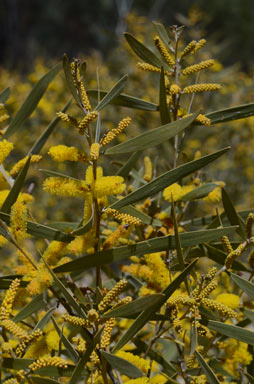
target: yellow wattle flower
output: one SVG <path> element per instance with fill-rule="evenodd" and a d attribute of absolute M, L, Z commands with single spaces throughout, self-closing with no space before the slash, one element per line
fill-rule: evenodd
<path fill-rule="evenodd" d="M 49 192 L 54 195 L 70 197 L 79 197 L 84 198 L 86 195 L 90 190 L 90 189 L 86 182 L 82 180 L 66 179 L 68 178 L 58 177 L 49 177 L 44 181 L 43 185 L 43 189 L 48 192 Z"/>
<path fill-rule="evenodd" d="M 123 184 L 124 180 L 121 176 L 102 176 L 102 177 L 96 180 L 95 183 L 94 190 L 93 192 L 95 197 L 97 198 L 110 195 L 115 195 L 123 193 L 125 189 L 125 184 Z"/>
<path fill-rule="evenodd" d="M 232 309 L 234 309 L 239 308 L 240 302 L 240 297 L 237 295 L 228 293 L 224 293 L 219 295 L 218 295 L 215 300 L 227 306 Z"/>
<path fill-rule="evenodd" d="M 52 158 L 53 160 L 58 162 L 69 161 L 73 161 L 75 162 L 83 160 L 87 158 L 87 156 L 81 151 L 77 148 L 72 146 L 73 147 L 69 147 L 64 145 L 58 145 L 56 146 L 52 146 L 49 151 L 48 153 Z"/>
<path fill-rule="evenodd" d="M 10 172 L 11 177 L 12 176 L 15 176 L 24 166 L 28 158 L 28 156 L 26 156 L 15 164 L 12 168 Z M 42 156 L 38 155 L 32 155 L 31 157 L 30 164 L 39 162 L 42 158 Z"/>
<path fill-rule="evenodd" d="M 11 231 L 15 238 L 19 241 L 23 240 L 28 237 L 27 230 L 27 207 L 25 203 L 21 200 L 17 200 L 13 205 L 11 209 L 11 218 L 10 222 L 11 226 Z"/>
<path fill-rule="evenodd" d="M 172 202 L 172 198 L 174 202 L 180 201 L 183 196 L 184 195 L 182 187 L 177 183 L 175 183 L 164 189 L 163 193 L 164 199 L 170 202 Z"/>
<path fill-rule="evenodd" d="M 0 141 L 0 165 L 2 164 L 4 160 L 8 157 L 10 153 L 13 149 L 14 147 L 13 143 L 9 142 L 8 141 L 4 139 L 5 140 Z"/>

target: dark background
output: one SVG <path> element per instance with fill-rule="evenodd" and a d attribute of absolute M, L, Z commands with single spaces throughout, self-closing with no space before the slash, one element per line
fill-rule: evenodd
<path fill-rule="evenodd" d="M 119 37 L 125 30 L 125 17 L 129 11 L 133 11 L 150 19 L 162 21 L 166 25 L 179 24 L 179 14 L 186 16 L 190 7 L 194 4 L 198 5 L 206 14 L 206 30 L 208 35 L 214 34 L 215 41 L 219 43 L 225 42 L 225 49 L 220 57 L 226 65 L 237 62 L 241 63 L 243 69 L 253 69 L 254 57 L 253 43 L 254 31 L 254 13 L 253 0 L 214 0 L 210 1 L 198 0 L 111 0 L 0 0 L 0 23 L 1 27 L 0 42 L 0 64 L 8 68 L 19 68 L 28 71 L 34 60 L 38 56 L 43 56 L 47 58 L 61 58 L 64 52 L 71 56 L 86 55 L 96 48 L 106 56 L 112 46 L 116 45 Z"/>

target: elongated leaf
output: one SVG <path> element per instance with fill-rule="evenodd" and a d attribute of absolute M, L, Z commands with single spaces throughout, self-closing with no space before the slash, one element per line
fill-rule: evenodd
<path fill-rule="evenodd" d="M 34 329 L 34 330 L 39 329 L 43 329 L 45 326 L 49 321 L 53 315 L 54 312 L 56 308 L 54 306 L 52 309 L 51 307 L 39 321 L 36 325 Z"/>
<path fill-rule="evenodd" d="M 138 151 L 134 153 L 131 156 L 123 166 L 118 170 L 116 174 L 120 176 L 121 176 L 126 179 L 132 169 L 136 163 L 138 159 L 142 153 L 142 151 Z"/>
<path fill-rule="evenodd" d="M 162 224 L 160 220 L 152 218 L 152 217 L 146 214 L 134 207 L 135 206 L 130 205 L 119 209 L 120 212 L 122 213 L 126 213 L 139 218 L 144 224 L 157 226 L 161 227 Z M 110 204 L 113 204 L 113 202 L 117 201 L 117 198 L 113 196 L 109 196 L 108 199 Z"/>
<path fill-rule="evenodd" d="M 27 222 L 27 232 L 33 236 L 41 238 L 45 238 L 51 240 L 55 240 L 64 242 L 68 242 L 73 241 L 74 237 L 70 235 L 50 227 L 40 224 L 35 223 L 28 221 Z M 0 211 L 0 219 L 1 219 L 8 224 L 10 223 L 10 215 Z"/>
<path fill-rule="evenodd" d="M 69 231 L 74 230 L 79 226 L 79 223 L 77 222 L 64 222 L 52 221 L 54 222 L 50 222 L 50 227 L 61 230 L 65 231 Z"/>
<path fill-rule="evenodd" d="M 164 296 L 160 294 L 154 294 L 147 296 L 141 297 L 127 304 L 121 306 L 115 309 L 109 311 L 103 314 L 102 318 L 121 317 L 125 317 L 131 315 L 135 315 L 141 312 L 146 309 L 147 309 L 147 307 L 152 305 L 159 301 Z"/>
<path fill-rule="evenodd" d="M 102 333 L 103 328 L 101 328 L 97 333 L 94 338 L 92 342 L 88 344 L 86 348 L 86 352 L 84 354 L 80 359 L 79 362 L 74 370 L 71 378 L 69 382 L 69 384 L 74 384 L 78 382 L 78 381 L 81 377 L 83 369 L 89 358 L 91 354 L 96 347 L 100 339 L 101 331 Z"/>
<path fill-rule="evenodd" d="M 212 162 L 225 153 L 230 147 L 226 147 L 226 148 L 208 155 L 201 158 L 182 165 L 159 176 L 146 185 L 141 187 L 127 196 L 120 200 L 110 206 L 111 208 L 118 209 L 146 198 L 146 197 L 154 195 L 166 187 L 178 181 L 184 177 L 192 173 L 208 164 Z"/>
<path fill-rule="evenodd" d="M 45 169 L 39 169 L 39 171 L 43 174 L 48 177 L 60 177 L 68 179 L 77 180 L 75 181 L 80 181 L 80 179 L 75 178 L 71 176 L 67 175 L 57 172 Z"/>
<path fill-rule="evenodd" d="M 248 295 L 251 299 L 254 299 L 254 284 L 233 273 L 230 273 L 230 276 L 233 281 Z"/>
<path fill-rule="evenodd" d="M 216 376 L 212 369 L 209 366 L 200 354 L 196 351 L 195 350 L 195 355 L 204 373 L 210 384 L 219 384 L 219 381 Z"/>
<path fill-rule="evenodd" d="M 158 34 L 165 45 L 168 46 L 168 45 L 170 41 L 169 36 L 166 29 L 165 28 L 162 24 L 154 21 L 152 22 L 155 29 Z"/>
<path fill-rule="evenodd" d="M 67 84 L 77 104 L 81 107 L 82 107 L 82 104 L 76 88 L 75 88 L 71 71 L 70 67 L 70 63 L 67 55 L 65 54 L 64 53 L 63 60 L 63 67 Z"/>
<path fill-rule="evenodd" d="M 55 67 L 42 77 L 34 87 L 27 97 L 25 101 L 14 117 L 1 139 L 6 139 L 10 137 L 17 131 L 22 129 L 25 122 L 35 109 L 50 83 L 54 78 L 61 68 L 61 64 L 59 62 Z"/>
<path fill-rule="evenodd" d="M 44 301 L 43 294 L 41 294 L 37 296 L 20 311 L 13 319 L 14 322 L 18 322 L 26 318 L 35 312 L 46 307 L 47 303 Z"/>
<path fill-rule="evenodd" d="M 235 120 L 248 117 L 254 115 L 254 103 L 248 103 L 250 104 L 239 105 L 239 106 L 223 109 L 209 113 L 205 116 L 210 119 L 211 119 L 211 124 L 215 124 L 223 122 Z"/>
<path fill-rule="evenodd" d="M 198 114 L 198 112 L 189 117 L 179 120 L 173 122 L 145 132 L 131 139 L 112 147 L 107 149 L 105 152 L 106 155 L 113 155 L 118 154 L 129 153 L 147 149 L 153 147 L 162 143 L 168 140 L 189 126 L 194 120 Z"/>
<path fill-rule="evenodd" d="M 137 56 L 144 60 L 145 62 L 158 67 L 165 67 L 163 68 L 169 71 L 172 72 L 172 69 L 166 64 L 148 48 L 145 46 L 135 38 L 132 34 L 128 33 L 124 33 L 124 35 L 128 43 Z"/>
<path fill-rule="evenodd" d="M 71 343 L 69 341 L 65 336 L 58 326 L 57 322 L 55 320 L 53 316 L 51 319 L 56 330 L 58 334 L 58 335 L 63 343 L 63 344 L 65 347 L 70 358 L 76 363 L 77 363 L 79 359 L 79 355 L 73 347 Z"/>
<path fill-rule="evenodd" d="M 140 242 L 135 244 L 119 247 L 89 255 L 82 256 L 74 260 L 55 268 L 54 272 L 58 273 L 84 270 L 92 267 L 105 265 L 122 260 L 134 255 L 139 256 L 156 252 L 164 251 L 170 249 L 175 249 L 176 247 L 175 237 L 168 235 Z M 188 247 L 217 239 L 224 235 L 228 234 L 235 230 L 236 227 L 225 227 L 223 228 L 209 230 L 188 232 L 179 234 L 181 241 L 182 248 Z"/>
<path fill-rule="evenodd" d="M 43 378 L 38 376 L 30 376 L 29 374 L 29 379 L 32 379 L 33 382 L 39 384 L 59 384 L 59 382 L 55 380 L 47 378 Z"/>
<path fill-rule="evenodd" d="M 10 87 L 9 87 L 5 89 L 0 93 L 0 103 L 5 103 L 8 99 L 10 96 Z"/>
<path fill-rule="evenodd" d="M 174 226 L 175 239 L 176 245 L 176 249 L 178 258 L 178 262 L 180 266 L 180 269 L 183 270 L 184 268 L 184 260 L 182 248 L 181 242 L 178 229 L 178 225 L 175 212 L 175 208 L 173 198 L 172 200 L 172 206 L 171 210 L 173 218 Z M 186 283 L 187 285 L 187 282 Z"/>
<path fill-rule="evenodd" d="M 170 117 L 169 110 L 167 102 L 167 98 L 165 84 L 164 70 L 162 66 L 161 68 L 160 81 L 160 93 L 159 98 L 160 112 L 161 124 L 165 125 L 166 124 L 170 123 Z"/>
<path fill-rule="evenodd" d="M 222 334 L 231 338 L 233 338 L 251 345 L 254 345 L 254 332 L 240 327 L 210 320 L 209 320 L 208 324 L 208 328 L 212 330 L 216 331 Z"/>
<path fill-rule="evenodd" d="M 14 184 L 11 189 L 3 204 L 1 208 L 1 211 L 7 214 L 9 214 L 12 206 L 16 201 L 24 183 L 25 179 L 26 176 L 29 168 L 31 157 L 28 157 L 27 161 L 22 169 L 19 173 L 16 179 Z"/>
<path fill-rule="evenodd" d="M 244 308 L 244 312 L 248 319 L 252 321 L 250 322 L 253 322 L 254 324 L 254 311 L 250 310 L 246 308 L 245 310 Z"/>
<path fill-rule="evenodd" d="M 29 379 L 32 379 L 33 382 L 39 384 L 59 384 L 59 382 L 55 380 L 47 378 L 43 378 L 38 376 L 30 376 L 29 374 Z"/>
<path fill-rule="evenodd" d="M 139 368 L 138 368 L 134 365 L 128 361 L 124 359 L 107 352 L 103 351 L 102 350 L 101 354 L 110 365 L 113 369 L 117 370 L 118 372 L 131 378 L 135 378 L 142 377 L 143 375 Z"/>
<path fill-rule="evenodd" d="M 94 220 L 94 214 L 92 211 L 92 214 L 89 220 L 82 226 L 76 229 L 71 232 L 71 235 L 76 236 L 80 236 L 86 233 L 92 228 Z"/>
<path fill-rule="evenodd" d="M 95 110 L 99 111 L 101 110 L 113 100 L 113 99 L 119 95 L 125 86 L 127 82 L 128 78 L 128 75 L 124 75 L 112 88 L 103 98 L 96 107 Z"/>
<path fill-rule="evenodd" d="M 218 186 L 216 183 L 207 183 L 205 184 L 200 186 L 191 191 L 185 195 L 183 196 L 182 201 L 189 201 L 202 198 L 208 195 L 211 191 Z"/>
<path fill-rule="evenodd" d="M 138 333 L 143 327 L 151 318 L 153 314 L 157 312 L 161 307 L 169 298 L 172 294 L 180 285 L 190 272 L 197 261 L 196 259 L 187 267 L 181 273 L 181 274 L 176 277 L 162 292 L 163 296 L 159 301 L 141 313 L 138 317 L 132 324 L 128 330 L 124 333 L 113 349 L 113 353 L 114 352 L 120 349 Z"/>
<path fill-rule="evenodd" d="M 58 278 L 53 271 L 49 266 L 46 261 L 42 256 L 41 258 L 43 261 L 54 280 L 56 285 L 62 293 L 69 305 L 73 307 L 77 313 L 77 314 L 83 318 L 85 317 L 85 314 L 81 308 L 73 297 L 65 287 L 63 283 Z"/>
<path fill-rule="evenodd" d="M 238 225 L 239 227 L 237 230 L 238 233 L 245 241 L 246 237 L 245 230 L 245 226 L 243 221 L 239 215 L 238 215 L 230 198 L 224 188 L 222 188 L 222 201 L 226 216 L 227 216 L 229 220 L 232 225 Z"/>
<path fill-rule="evenodd" d="M 34 144 L 28 153 L 28 155 L 30 155 L 39 154 L 40 152 L 47 140 L 54 130 L 56 126 L 60 120 L 60 118 L 56 117 L 50 122 L 50 123 L 48 126 L 42 133 L 38 139 Z M 62 110 L 62 112 L 66 112 L 71 103 L 71 100 L 69 100 Z"/>
<path fill-rule="evenodd" d="M 252 376 L 248 373 L 244 373 L 244 374 L 249 381 L 250 384 L 254 384 L 254 377 Z"/>
<path fill-rule="evenodd" d="M 147 111 L 159 111 L 159 106 L 153 103 L 125 94 L 121 94 L 116 97 L 110 101 L 110 104 L 117 105 L 133 109 L 137 109 Z M 92 89 L 87 91 L 88 96 L 97 99 L 98 95 L 98 90 L 96 89 Z M 108 91 L 102 90 L 100 90 L 100 94 L 103 98 L 107 95 Z"/>

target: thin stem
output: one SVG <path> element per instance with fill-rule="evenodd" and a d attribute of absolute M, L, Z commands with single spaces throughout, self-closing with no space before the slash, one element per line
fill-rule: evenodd
<path fill-rule="evenodd" d="M 14 180 L 11 176 L 10 177 L 7 173 L 3 165 L 1 163 L 0 167 L 0 171 L 7 182 L 10 186 L 11 188 L 14 184 Z"/>

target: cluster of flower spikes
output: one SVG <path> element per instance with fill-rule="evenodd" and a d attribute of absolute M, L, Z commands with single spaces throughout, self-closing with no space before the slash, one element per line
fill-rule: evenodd
<path fill-rule="evenodd" d="M 103 316 L 108 312 L 122 305 L 127 304 L 133 299 L 129 296 L 120 299 L 119 296 L 125 288 L 128 280 L 122 279 L 111 289 L 109 291 L 103 290 L 104 295 L 98 305 L 97 309 L 93 308 L 88 309 L 85 317 L 83 317 L 66 314 L 63 317 L 64 321 L 74 326 L 79 326 L 93 334 L 95 334 L 102 327 L 104 327 L 101 337 L 93 352 L 90 357 L 90 361 L 92 364 L 92 374 L 94 378 L 100 375 L 100 361 L 97 352 L 100 350 L 104 350 L 110 345 L 113 328 L 116 323 L 114 318 Z M 86 350 L 86 343 L 81 336 L 75 336 L 72 340 L 78 353 L 84 354 Z"/>
<path fill-rule="evenodd" d="M 224 248 L 227 255 L 225 260 L 225 264 L 224 268 L 226 269 L 230 269 L 231 268 L 234 261 L 243 254 L 244 251 L 254 244 L 254 238 L 252 235 L 252 229 L 254 222 L 254 214 L 250 213 L 247 218 L 245 225 L 245 228 L 246 240 L 239 244 L 236 249 L 233 249 L 231 244 L 227 236 L 223 236 L 221 239 Z M 252 249 L 249 254 L 248 258 L 248 262 L 252 270 L 254 269 L 254 250 Z"/>
<path fill-rule="evenodd" d="M 202 61 L 199 63 L 182 68 L 182 64 L 189 55 L 193 55 L 201 49 L 206 44 L 206 40 L 202 39 L 198 41 L 192 41 L 180 52 L 170 44 L 169 38 L 167 43 L 158 35 L 154 37 L 154 43 L 162 59 L 165 64 L 165 68 L 164 72 L 165 76 L 165 81 L 167 96 L 167 101 L 170 109 L 178 115 L 178 111 L 180 110 L 180 100 L 182 95 L 189 94 L 194 94 L 202 92 L 217 91 L 221 89 L 221 85 L 208 83 L 206 84 L 195 84 L 186 86 L 182 88 L 180 87 L 179 82 L 187 76 L 194 74 L 209 68 L 214 64 L 214 60 L 211 59 Z M 158 66 L 140 62 L 136 65 L 141 70 L 160 73 L 162 69 Z M 210 125 L 211 123 L 210 119 L 200 113 L 195 120 L 202 125 Z M 180 36 L 180 28 L 176 27 L 172 27 L 171 32 L 175 38 Z M 182 117 L 190 116 L 186 111 Z"/>

